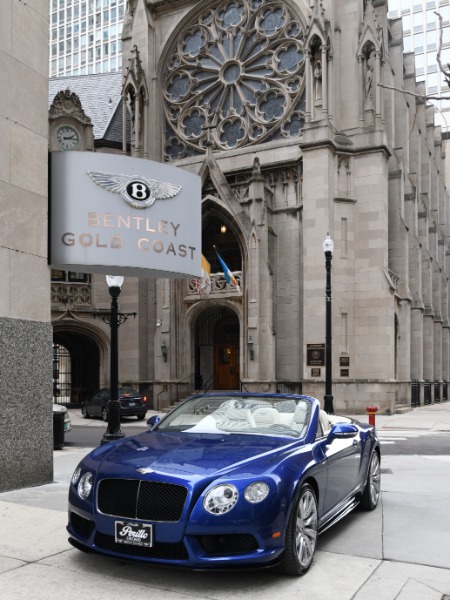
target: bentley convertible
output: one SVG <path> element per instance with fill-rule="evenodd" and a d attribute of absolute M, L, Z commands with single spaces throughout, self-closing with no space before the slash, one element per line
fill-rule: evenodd
<path fill-rule="evenodd" d="M 276 566 L 287 575 L 303 575 L 312 564 L 318 536 L 358 505 L 367 510 L 376 509 L 380 493 L 380 447 L 375 427 L 352 419 L 325 414 L 316 398 L 297 395 L 242 393 L 213 393 L 193 396 L 162 418 L 155 415 L 148 421 L 149 431 L 100 446 L 85 457 L 74 472 L 69 489 L 69 541 L 76 548 L 122 559 L 197 569 L 250 568 Z"/>

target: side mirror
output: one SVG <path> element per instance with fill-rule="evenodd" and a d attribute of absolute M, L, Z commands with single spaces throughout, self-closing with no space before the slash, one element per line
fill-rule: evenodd
<path fill-rule="evenodd" d="M 154 415 L 147 420 L 147 425 L 148 425 L 150 429 L 152 429 L 161 421 L 161 417 L 157 415 Z"/>
<path fill-rule="evenodd" d="M 356 437 L 358 433 L 358 429 L 355 425 L 351 424 L 343 423 L 336 423 L 332 428 L 326 440 L 327 444 L 329 444 L 335 439 L 347 439 Z"/>

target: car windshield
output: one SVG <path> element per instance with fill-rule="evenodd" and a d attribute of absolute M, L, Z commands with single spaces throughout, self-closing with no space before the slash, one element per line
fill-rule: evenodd
<path fill-rule="evenodd" d="M 157 430 L 178 431 L 197 433 L 227 433 L 281 435 L 299 438 L 305 435 L 309 419 L 311 403 L 307 399 L 298 397 L 256 396 L 204 396 L 191 398 L 168 415 L 158 426 Z"/>
<path fill-rule="evenodd" d="M 119 389 L 119 396 L 138 396 L 139 394 L 139 392 L 133 388 L 129 387 L 123 387 Z"/>

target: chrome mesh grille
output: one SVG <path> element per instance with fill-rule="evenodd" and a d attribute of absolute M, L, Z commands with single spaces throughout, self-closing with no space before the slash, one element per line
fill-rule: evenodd
<path fill-rule="evenodd" d="M 166 522 L 177 522 L 181 517 L 186 500 L 188 491 L 186 487 L 180 485 L 167 483 L 148 481 L 121 479 L 106 479 L 101 481 L 98 487 L 97 498 L 98 510 L 105 514 L 117 517 L 153 521 Z"/>

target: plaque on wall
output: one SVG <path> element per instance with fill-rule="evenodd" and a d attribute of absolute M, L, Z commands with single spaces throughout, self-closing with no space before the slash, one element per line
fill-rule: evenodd
<path fill-rule="evenodd" d="M 307 344 L 307 366 L 325 366 L 325 344 Z"/>
<path fill-rule="evenodd" d="M 312 377 L 316 378 L 321 376 L 321 369 L 319 368 L 312 368 L 311 371 L 311 377 Z"/>
<path fill-rule="evenodd" d="M 349 369 L 340 369 L 340 376 L 343 377 L 349 377 Z"/>
<path fill-rule="evenodd" d="M 343 367 L 349 367 L 350 363 L 350 358 L 347 356 L 341 356 L 339 360 L 340 360 L 340 366 Z"/>

